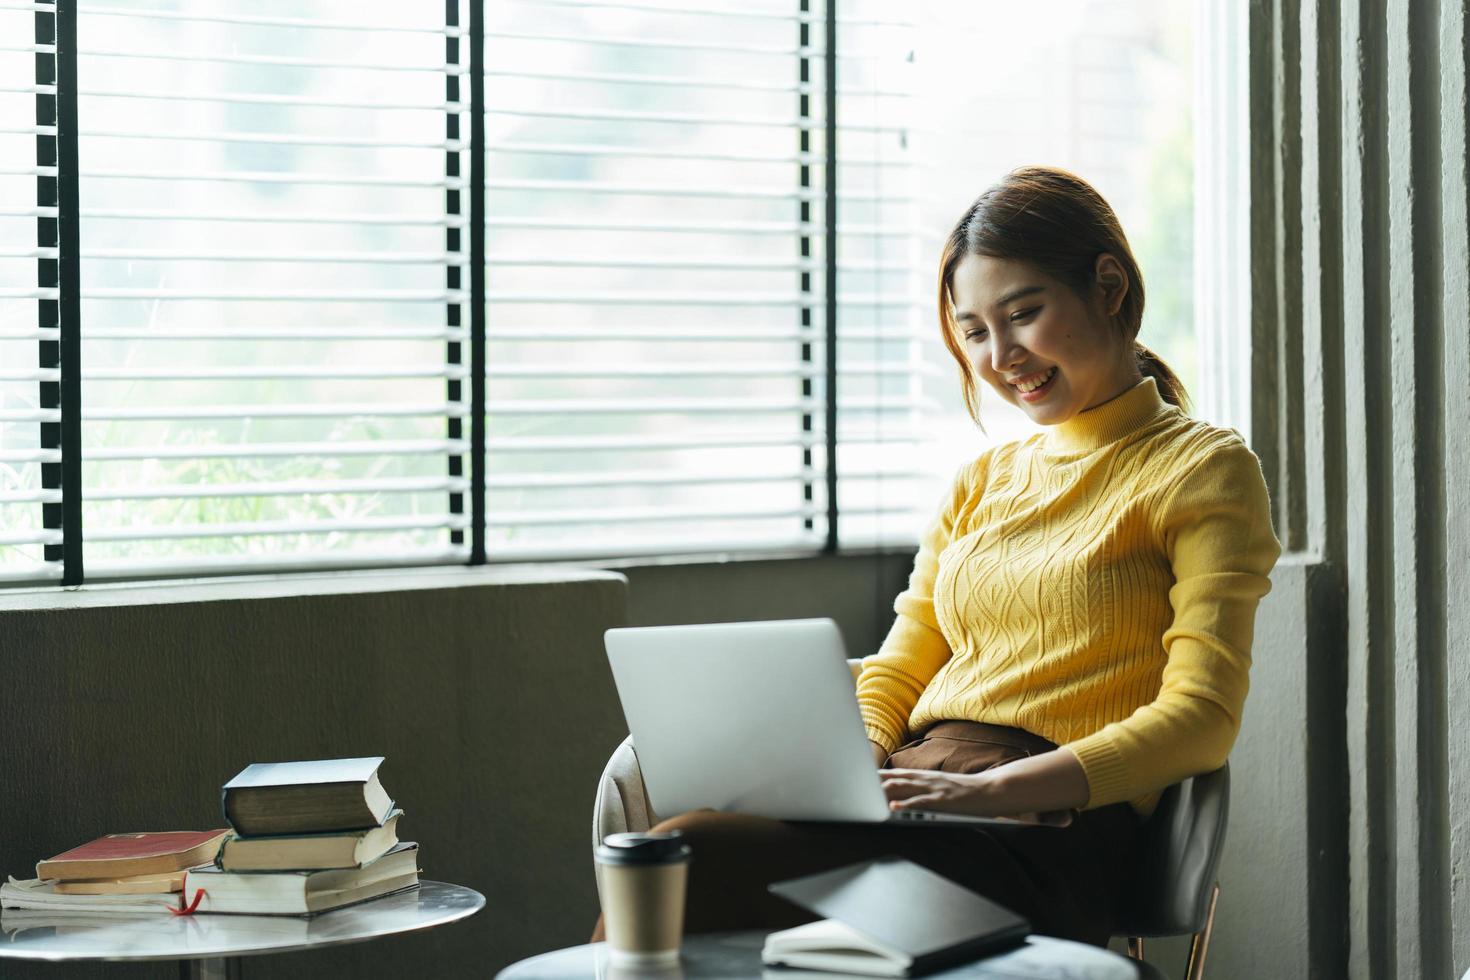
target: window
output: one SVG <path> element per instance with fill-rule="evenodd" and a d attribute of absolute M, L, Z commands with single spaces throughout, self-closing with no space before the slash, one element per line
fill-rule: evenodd
<path fill-rule="evenodd" d="M 1040 26 L 1041 10 L 937 3 L 902 12 L 871 0 L 835 0 L 836 90 L 828 85 L 827 5 L 819 0 L 676 4 L 662 0 L 501 0 L 484 6 L 483 115 L 471 114 L 471 4 L 142 4 L 128 0 L 85 0 L 76 19 L 77 279 L 66 282 L 56 198 L 69 187 L 58 134 L 55 26 L 75 4 L 2 0 L 0 13 L 0 575 L 6 581 L 129 578 L 235 571 L 472 561 L 480 513 L 489 561 L 912 543 L 948 473 L 985 442 L 958 410 L 954 370 L 934 336 L 933 269 L 939 241 L 966 202 L 1012 165 L 1037 159 L 1074 166 L 1115 202 L 1151 279 L 1146 336 L 1189 377 L 1189 29 L 1172 4 L 1078 0 L 1074 17 Z M 1015 433 L 1016 419 L 987 406 L 991 438 Z M 828 371 L 828 309 L 835 313 L 835 375 Z M 970 68 L 980 45 L 993 69 L 978 80 Z M 483 450 L 472 406 L 484 398 Z M 79 353 L 80 370 L 62 370 L 61 353 Z M 472 257 L 484 248 L 482 287 Z"/>
<path fill-rule="evenodd" d="M 89 578 L 335 564 L 451 561 L 467 558 L 463 419 L 467 413 L 463 316 L 467 299 L 463 193 L 463 24 L 445 21 L 440 5 L 388 5 L 358 14 L 333 4 L 234 14 L 86 3 L 79 18 L 83 517 Z"/>
<path fill-rule="evenodd" d="M 467 4 L 442 10 L 383 4 L 344 17 L 336 6 L 167 9 L 87 2 L 79 15 L 81 524 L 87 578 L 468 559 L 470 445 Z M 783 2 L 719 8 L 510 0 L 489 6 L 486 28 L 487 524 L 490 558 L 506 559 L 828 545 L 825 8 Z M 902 445 L 914 415 L 906 237 L 912 232 L 902 118 L 876 108 L 904 55 L 879 25 L 843 16 L 845 137 L 859 153 L 839 178 L 843 241 L 858 257 L 839 270 L 854 324 L 843 336 L 838 414 L 845 506 L 857 520 L 901 508 L 866 488 L 912 481 L 911 461 L 880 451 Z M 33 522 L 5 544 L 46 548 L 63 532 Z M 52 4 L 13 4 L 16 20 L 54 21 Z M 11 174 L 23 203 L 35 172 Z M 18 578 L 30 573 L 11 548 L 5 562 Z M 36 419 L 14 408 L 16 425 L 34 433 Z M 35 366 L 13 380 L 33 390 Z"/>
<path fill-rule="evenodd" d="M 88 579 L 315 566 L 462 561 L 468 557 L 466 491 L 465 275 L 464 138 L 457 134 L 465 115 L 463 24 L 444 20 L 445 9 L 385 4 L 344 21 L 341 6 L 141 9 L 131 4 L 85 3 L 77 20 L 80 220 L 80 441 L 83 554 Z M 45 289 L 39 324 L 30 304 L 6 307 L 6 381 L 24 383 L 25 337 L 46 325 Z M 57 449 L 26 447 L 23 427 L 8 425 L 4 451 L 27 469 L 8 475 L 4 492 L 18 499 L 37 487 L 35 453 L 55 458 Z M 37 410 L 33 389 L 5 391 L 6 422 Z M 4 11 L 9 18 L 34 19 L 39 39 L 55 28 L 52 4 L 37 4 L 33 14 Z M 6 89 L 23 89 L 14 61 L 6 63 Z M 56 183 L 55 161 L 39 161 L 40 181 Z M 55 86 L 38 78 L 38 101 L 55 102 Z M 40 365 L 42 408 L 55 371 Z M 5 565 L 20 575 L 33 565 L 8 556 Z M 39 44 L 36 62 L 54 58 L 54 45 Z"/>
<path fill-rule="evenodd" d="M 602 557 L 635 554 L 823 546 L 827 540 L 825 15 L 823 4 L 784 0 L 717 6 L 510 0 L 487 6 L 488 548 L 496 555 Z M 907 48 L 899 25 L 865 18 L 855 3 L 838 7 L 838 139 L 843 149 L 837 173 L 838 471 L 842 541 L 871 537 L 877 516 L 912 507 L 912 496 L 877 491 L 913 482 L 915 413 L 910 235 L 914 227 L 903 105 Z"/>

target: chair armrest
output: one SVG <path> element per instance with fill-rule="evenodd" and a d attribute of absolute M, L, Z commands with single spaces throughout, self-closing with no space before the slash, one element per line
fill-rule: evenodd
<path fill-rule="evenodd" d="M 1217 770 L 1191 777 L 1165 789 L 1150 820 L 1142 827 L 1139 860 L 1121 907 L 1115 913 L 1119 934 L 1144 937 L 1196 933 L 1205 923 L 1224 845 L 1229 806 L 1229 763 Z"/>
<path fill-rule="evenodd" d="M 613 752 L 601 776 L 594 803 L 593 826 L 593 845 L 594 849 L 611 833 L 645 831 L 660 821 L 650 805 L 631 735 Z"/>

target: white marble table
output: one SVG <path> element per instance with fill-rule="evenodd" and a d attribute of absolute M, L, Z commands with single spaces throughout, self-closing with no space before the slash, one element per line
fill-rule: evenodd
<path fill-rule="evenodd" d="M 431 928 L 467 918 L 483 908 L 486 900 L 477 890 L 426 880 L 416 888 L 310 917 L 198 914 L 190 916 L 154 915 L 123 915 L 5 910 L 0 915 L 0 959 L 47 961 L 180 961 L 182 976 L 196 978 L 238 978 L 240 957 L 273 953 L 310 950 Z"/>
<path fill-rule="evenodd" d="M 679 966 L 663 970 L 627 971 L 610 966 L 605 943 L 576 946 L 525 959 L 498 973 L 496 980 L 699 980 L 703 978 L 762 978 L 766 980 L 840 980 L 845 974 L 764 967 L 760 958 L 765 932 L 751 931 L 685 936 Z M 1154 967 L 1093 946 L 1042 936 L 1032 936 L 1020 947 L 992 957 L 928 975 L 929 980 L 1147 980 L 1164 980 Z"/>

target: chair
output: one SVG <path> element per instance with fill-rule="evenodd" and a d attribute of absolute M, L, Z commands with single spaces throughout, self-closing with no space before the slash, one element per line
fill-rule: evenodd
<path fill-rule="evenodd" d="M 1128 937 L 1128 956 L 1142 960 L 1144 938 L 1191 934 L 1193 938 L 1186 966 L 1186 980 L 1201 980 L 1219 893 L 1217 875 L 1228 815 L 1229 765 L 1213 772 L 1188 778 L 1166 789 L 1143 831 L 1142 857 L 1119 914 L 1118 934 Z M 631 735 L 615 749 L 601 776 L 593 809 L 592 846 L 594 850 L 609 833 L 647 830 L 661 820 L 650 805 Z M 854 679 L 860 671 L 862 660 L 848 660 Z"/>
<path fill-rule="evenodd" d="M 1142 960 L 1144 938 L 1189 934 L 1193 936 L 1186 964 L 1185 980 L 1200 980 L 1203 974 L 1220 889 L 1217 876 L 1228 816 L 1229 775 L 1228 764 L 1213 772 L 1195 776 L 1166 788 L 1143 831 L 1142 858 L 1118 918 L 1118 934 L 1128 937 L 1128 956 Z"/>

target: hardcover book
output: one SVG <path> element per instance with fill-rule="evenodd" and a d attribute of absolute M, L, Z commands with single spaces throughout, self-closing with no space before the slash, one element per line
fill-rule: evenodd
<path fill-rule="evenodd" d="M 129 833 L 107 835 L 37 863 L 36 870 L 37 879 L 67 881 L 93 879 L 111 879 L 176 872 L 214 860 L 229 830 Z"/>
<path fill-rule="evenodd" d="M 398 843 L 396 828 L 403 811 L 394 809 L 381 826 L 364 830 L 319 834 L 261 837 L 228 837 L 224 843 L 217 862 L 224 871 L 261 871 L 360 868 L 386 853 Z"/>
<path fill-rule="evenodd" d="M 373 862 L 359 869 L 277 872 L 230 872 L 208 867 L 191 869 L 185 881 L 183 899 L 190 906 L 199 898 L 198 912 L 274 915 L 312 915 L 416 886 L 418 882 L 418 844 L 406 841 Z"/>
<path fill-rule="evenodd" d="M 251 764 L 222 787 L 222 803 L 225 817 L 239 836 L 287 835 L 368 829 L 382 825 L 392 808 L 392 801 L 379 782 L 378 771 L 383 757 Z"/>

